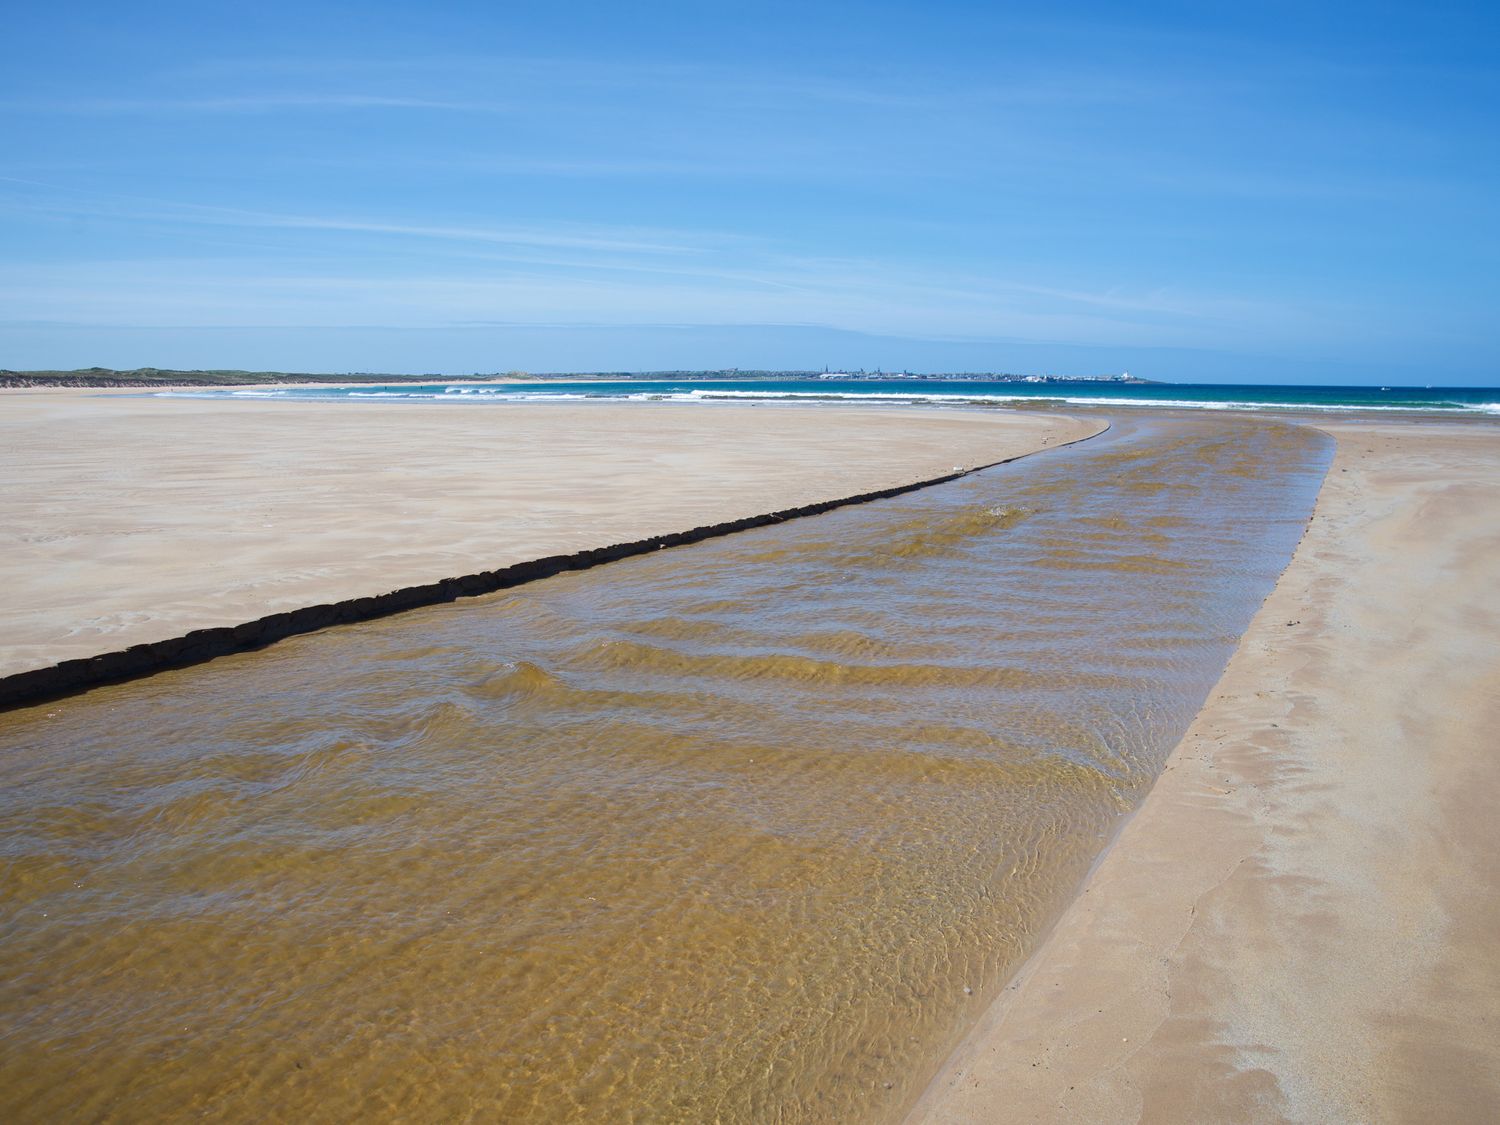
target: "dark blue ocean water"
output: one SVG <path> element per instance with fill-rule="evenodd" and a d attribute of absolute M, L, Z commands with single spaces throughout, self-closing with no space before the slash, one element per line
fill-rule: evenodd
<path fill-rule="evenodd" d="M 1018 400 L 1051 400 L 1083 405 L 1144 406 L 1232 410 L 1239 409 L 1440 411 L 1500 414 L 1500 388 L 1165 384 L 1126 384 L 1072 381 L 1043 384 L 1011 383 L 979 380 L 841 379 L 820 380 L 651 380 L 530 382 L 519 384 L 429 383 L 205 392 L 215 395 L 321 399 L 338 398 L 473 399 L 482 400 L 627 398 L 690 401 L 724 399 L 824 399 L 941 403 L 1003 403 Z"/>

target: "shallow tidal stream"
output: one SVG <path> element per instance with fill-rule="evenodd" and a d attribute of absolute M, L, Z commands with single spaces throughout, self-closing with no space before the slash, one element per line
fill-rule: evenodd
<path fill-rule="evenodd" d="M 567 575 L 489 596 L 290 640 L 266 649 L 0 716 L 0 1114 L 9 1121 L 130 1120 L 880 1121 L 899 1115 L 1059 911 L 1124 814 L 1142 798 L 1298 541 L 1329 458 L 1328 440 L 1306 428 L 1248 418 L 1132 416 L 1099 438 L 912 494 Z"/>

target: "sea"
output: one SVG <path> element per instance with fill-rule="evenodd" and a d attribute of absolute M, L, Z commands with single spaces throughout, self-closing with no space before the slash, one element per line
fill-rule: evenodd
<path fill-rule="evenodd" d="M 1229 411 L 1320 412 L 1371 411 L 1396 412 L 1442 412 L 1455 415 L 1500 414 L 1500 388 L 1424 386 L 1338 386 L 1129 383 L 1078 380 L 1032 383 L 962 380 L 866 378 L 724 380 L 636 378 L 627 380 L 535 381 L 508 384 L 434 383 L 226 390 L 164 393 L 307 399 L 351 398 L 452 399 L 478 401 L 622 399 L 688 401 L 758 400 L 809 401 L 851 401 L 974 406 L 1037 406 L 1049 403 L 1103 407 L 1156 407 Z"/>

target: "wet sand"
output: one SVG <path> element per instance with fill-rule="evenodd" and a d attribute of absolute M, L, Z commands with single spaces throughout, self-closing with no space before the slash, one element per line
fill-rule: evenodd
<path fill-rule="evenodd" d="M 0 395 L 0 476 L 0 676 L 317 604 L 355 598 L 536 559 L 884 489 L 1014 457 L 1091 434 L 1099 424 L 1036 414 L 621 403 L 493 405 L 373 402 L 299 403 L 112 395 L 75 391 L 19 391 Z"/>
<path fill-rule="evenodd" d="M 0 1119 L 382 1120 L 860 1122 L 899 1115 L 1065 905 L 1125 811 L 1135 807 L 1199 708 L 1305 528 L 1333 443 L 1305 428 L 1204 415 L 1124 418 L 1098 439 L 896 497 L 556 576 L 501 593 L 296 637 L 278 645 L 0 715 Z"/>
<path fill-rule="evenodd" d="M 1339 447 L 1306 539 L 1153 790 L 1051 933 L 941 1072 L 912 1116 L 915 1121 L 1493 1120 L 1500 1105 L 1500 827 L 1500 761 L 1493 752 L 1500 707 L 1500 431 L 1482 425 L 1322 422 Z M 589 545 L 626 537 L 619 521 L 668 518 L 672 529 L 720 517 L 735 496 L 755 512 L 823 494 L 795 491 L 836 481 L 845 494 L 891 483 L 893 448 L 918 477 L 1015 454 L 956 456 L 955 433 L 970 426 L 976 447 L 1002 437 L 1018 451 L 1064 440 L 1061 419 L 862 410 L 629 406 L 490 408 L 111 400 L 37 395 L 0 401 L 8 490 L 4 499 L 6 660 L 39 621 L 66 656 L 132 642 L 161 621 L 162 592 L 195 591 L 171 609 L 189 619 L 233 605 L 286 605 L 338 596 L 306 590 L 355 575 L 389 575 L 435 554 L 420 537 L 446 527 L 441 573 L 501 561 L 491 548 L 568 532 Z M 333 574 L 317 563 L 267 572 L 278 551 L 315 543 L 353 562 Z M 569 500 L 585 450 L 622 449 L 624 466 L 598 462 Z M 471 472 L 451 499 L 433 470 L 457 459 Z M 410 419 L 368 443 L 363 416 Z M 158 615 L 133 618 L 115 608 L 130 593 Z M 521 518 L 495 525 L 491 503 L 498 492 Z M 496 463 L 529 465 L 496 489 Z M 165 431 L 155 406 L 183 407 Z M 549 427 L 540 420 L 577 409 L 577 420 Z M 584 503 L 588 521 L 558 519 Z M 767 479 L 789 497 L 772 504 Z M 534 546 L 518 558 L 567 548 Z"/>
<path fill-rule="evenodd" d="M 1500 1114 L 1500 778 L 1500 432 L 1491 427 L 1353 422 L 1324 423 L 1338 449 L 1308 533 L 1162 777 L 1047 939 L 946 1065 L 910 1117 L 916 1122 L 1066 1121 L 1494 1121 Z"/>

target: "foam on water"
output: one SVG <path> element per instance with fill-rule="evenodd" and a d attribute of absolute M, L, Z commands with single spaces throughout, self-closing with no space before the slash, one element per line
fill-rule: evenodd
<path fill-rule="evenodd" d="M 688 402 L 745 401 L 813 404 L 863 402 L 882 405 L 1036 407 L 1048 404 L 1188 410 L 1341 413 L 1360 410 L 1399 414 L 1438 412 L 1458 416 L 1500 413 L 1493 388 L 1248 386 L 1172 384 L 1141 385 L 1070 381 L 1045 384 L 1025 384 L 964 380 L 921 382 L 872 378 L 828 382 L 800 380 L 699 381 L 639 380 L 484 385 L 439 383 L 390 386 L 292 388 L 275 391 L 243 391 L 159 392 L 168 395 L 275 397 L 297 399 L 390 398 L 468 402 L 578 401 L 596 399 Z"/>

